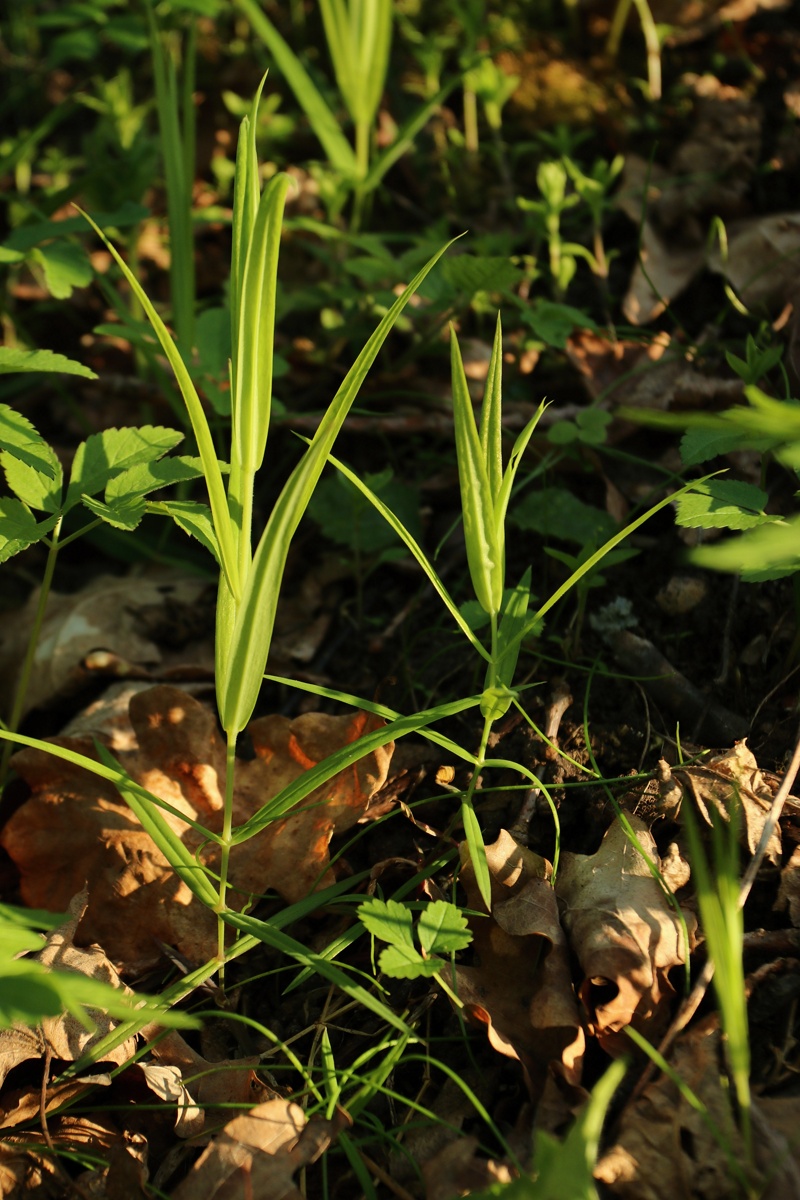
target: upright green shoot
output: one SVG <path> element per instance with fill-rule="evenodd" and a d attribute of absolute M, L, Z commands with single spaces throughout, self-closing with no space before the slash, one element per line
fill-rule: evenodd
<path fill-rule="evenodd" d="M 147 0 L 147 9 L 157 108 L 166 188 L 170 238 L 170 282 L 173 316 L 180 352 L 186 358 L 190 357 L 194 345 L 195 293 L 194 243 L 192 217 L 192 193 L 195 169 L 196 118 L 193 97 L 194 90 L 197 34 L 195 17 L 191 17 L 183 51 L 182 76 L 179 84 L 174 51 L 166 44 L 156 24 L 151 0 Z"/>
<path fill-rule="evenodd" d="M 254 483 L 265 456 L 271 409 L 274 347 L 275 298 L 281 226 L 289 178 L 278 174 L 261 192 L 254 134 L 260 89 L 250 114 L 242 121 L 236 162 L 231 289 L 232 309 L 231 415 L 230 469 L 226 488 L 205 414 L 183 358 L 150 300 L 118 253 L 106 242 L 141 304 L 176 375 L 196 439 L 209 495 L 212 542 L 220 565 L 215 648 L 217 704 L 227 746 L 222 833 L 213 839 L 219 844 L 220 867 L 214 908 L 218 915 L 218 957 L 222 974 L 225 958 L 225 929 L 230 853 L 238 838 L 232 822 L 237 738 L 252 717 L 262 683 L 273 630 L 278 597 L 290 544 L 345 418 L 375 357 L 410 297 L 445 250 L 445 246 L 423 267 L 387 312 L 350 369 L 303 456 L 283 488 L 254 551 L 252 523 Z M 211 900 L 204 885 L 201 898 L 205 904 Z M 164 829 L 155 829 L 156 841 L 165 837 Z M 164 509 L 178 520 L 176 507 Z"/>
<path fill-rule="evenodd" d="M 713 805 L 708 806 L 712 821 L 712 865 L 708 860 L 702 844 L 694 815 L 687 804 L 684 809 L 685 822 L 690 844 L 692 869 L 696 882 L 701 919 L 710 957 L 714 965 L 714 982 L 729 1069 L 738 1105 L 747 1161 L 752 1166 L 754 1162 L 752 1130 L 750 1079 L 751 1062 L 743 954 L 744 950 L 744 920 L 740 897 L 738 832 L 741 818 L 741 802 L 735 793 L 728 806 L 727 817 L 723 817 Z"/>

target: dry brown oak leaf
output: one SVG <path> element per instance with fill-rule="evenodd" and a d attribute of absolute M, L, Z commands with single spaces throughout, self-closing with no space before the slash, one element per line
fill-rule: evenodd
<path fill-rule="evenodd" d="M 25 749 L 14 756 L 13 765 L 34 793 L 6 823 L 0 841 L 20 870 L 22 898 L 32 907 L 63 911 L 88 880 L 90 903 L 77 933 L 80 943 L 100 942 L 113 962 L 129 973 L 152 967 L 162 955 L 156 939 L 175 947 L 192 962 L 206 961 L 215 955 L 215 919 L 192 895 L 111 784 L 40 750 Z M 366 814 L 371 798 L 386 780 L 393 747 L 390 743 L 358 761 L 309 795 L 295 809 L 231 852 L 231 904 L 244 904 L 248 897 L 274 888 L 290 903 L 332 882 L 328 846 L 333 833 L 345 831 Z M 119 761 L 137 783 L 215 833 L 222 829 L 225 750 L 213 712 L 183 691 L 162 685 L 133 695 L 128 710 L 137 748 L 117 754 Z M 338 749 L 381 725 L 381 721 L 360 712 L 341 717 L 309 712 L 292 720 L 278 715 L 258 718 L 248 728 L 255 754 L 251 761 L 237 761 L 233 824 L 240 825 L 301 774 Z M 193 853 L 202 846 L 202 835 L 167 812 L 165 818 Z M 53 742 L 95 758 L 94 746 L 89 738 L 55 738 Z M 201 850 L 202 860 L 214 870 L 216 850 L 212 845 Z"/>
<path fill-rule="evenodd" d="M 800 1175 L 790 1153 L 789 1142 L 797 1137 L 797 1097 L 785 1097 L 790 1116 L 789 1139 L 771 1125 L 760 1099 L 751 1105 L 755 1167 L 748 1172 L 744 1141 L 737 1122 L 732 1088 L 726 1077 L 722 1038 L 718 1029 L 715 1013 L 681 1034 L 668 1054 L 674 1072 L 702 1104 L 702 1112 L 681 1093 L 672 1078 L 661 1074 L 636 1101 L 626 1106 L 618 1118 L 614 1142 L 599 1159 L 594 1174 L 612 1196 L 633 1200 L 673 1200 L 678 1197 L 691 1197 L 695 1200 L 725 1200 L 733 1196 L 755 1195 L 773 1200 L 794 1200 L 800 1193 Z M 731 1174 L 732 1163 L 748 1175 L 746 1191 Z M 726 1149 L 717 1141 L 721 1132 Z"/>
<path fill-rule="evenodd" d="M 666 1024 L 675 990 L 669 978 L 670 969 L 684 964 L 692 946 L 686 947 L 682 925 L 650 870 L 644 855 L 631 843 L 620 822 L 612 824 L 595 855 L 563 853 L 555 890 L 562 908 L 562 920 L 584 976 L 578 992 L 588 1015 L 588 1028 L 610 1054 L 623 1053 L 629 1043 L 621 1031 L 630 1024 L 654 1041 L 661 1026 Z M 653 837 L 644 822 L 634 816 L 628 818 L 643 853 L 659 869 L 660 861 Z M 692 914 L 684 913 L 690 940 L 696 923 Z"/>
<path fill-rule="evenodd" d="M 116 1022 L 105 1013 L 93 1010 L 93 1026 L 87 1027 L 74 1015 L 68 1012 L 44 1018 L 40 1026 L 31 1028 L 21 1024 L 0 1031 L 0 1088 L 10 1070 L 24 1061 L 41 1058 L 48 1051 L 54 1059 L 75 1062 L 116 1028 Z M 51 970 L 70 971 L 130 993 L 100 946 L 94 945 L 81 949 L 74 944 L 77 928 L 86 908 L 86 892 L 73 896 L 70 904 L 60 905 L 70 910 L 69 920 L 49 934 L 40 951 L 31 956 L 32 960 Z M 136 1038 L 129 1038 L 114 1050 L 109 1052 L 103 1060 L 120 1065 L 132 1056 L 136 1047 Z M 10 1105 L 4 1101 L 5 1114 L 0 1119 L 0 1125 L 4 1124 Z"/>
<path fill-rule="evenodd" d="M 580 1103 L 585 1095 L 579 1088 L 586 1040 L 571 982 L 569 948 L 559 920 L 556 897 L 547 877 L 553 872 L 548 862 L 521 845 L 504 829 L 495 842 L 485 848 L 492 886 L 492 914 L 487 918 L 472 919 L 475 966 L 456 966 L 459 995 L 471 1020 L 485 1027 L 489 1042 L 498 1053 L 520 1060 L 532 1098 L 559 1107 L 548 1092 L 566 1090 L 572 1103 Z M 478 909 L 482 903 L 465 845 L 461 877 L 470 907 Z"/>

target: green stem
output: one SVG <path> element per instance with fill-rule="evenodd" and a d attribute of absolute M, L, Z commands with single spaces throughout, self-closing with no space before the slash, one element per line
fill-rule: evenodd
<path fill-rule="evenodd" d="M 433 977 L 442 989 L 453 1003 L 457 1010 L 463 1009 L 464 1005 L 453 989 L 447 984 L 440 972 L 436 972 Z"/>
<path fill-rule="evenodd" d="M 24 706 L 51 588 L 59 548 L 59 536 L 63 517 L 60 515 L 49 540 L 49 549 L 33 624 L 15 693 L 8 728 L 9 732 L 17 732 L 23 715 Z M 8 769 L 9 760 L 14 748 L 13 742 L 5 742 L 0 760 L 0 788 L 4 785 Z"/>
<path fill-rule="evenodd" d="M 95 528 L 103 524 L 102 518 L 97 518 L 69 535 L 59 542 L 59 549 L 62 550 L 75 540 L 83 536 Z"/>
<path fill-rule="evenodd" d="M 227 892 L 233 820 L 233 801 L 235 770 L 235 757 L 237 733 L 228 733 L 226 753 L 225 791 L 222 829 L 221 834 L 221 850 L 219 884 L 219 894 L 217 912 L 219 979 L 220 987 L 224 987 L 225 957 L 225 924 L 221 916 L 227 906 Z"/>
<path fill-rule="evenodd" d="M 617 58 L 624 28 L 631 6 L 632 0 L 620 0 L 614 12 L 606 43 L 606 54 L 614 62 Z"/>

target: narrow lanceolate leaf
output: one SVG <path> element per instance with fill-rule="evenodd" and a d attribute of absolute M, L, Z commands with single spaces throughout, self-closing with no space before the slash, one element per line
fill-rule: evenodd
<path fill-rule="evenodd" d="M 235 0 L 236 6 L 243 12 L 256 34 L 264 41 L 276 65 L 292 88 L 332 166 L 345 177 L 355 177 L 357 168 L 354 151 L 341 131 L 335 115 L 327 105 L 300 61 L 262 10 L 257 0 Z"/>
<path fill-rule="evenodd" d="M 234 374 L 236 392 L 232 398 L 233 454 L 245 472 L 251 475 L 262 465 L 269 426 L 272 392 L 273 350 L 278 260 L 282 220 L 286 194 L 291 182 L 289 175 L 281 174 L 270 181 L 261 198 L 244 266 L 240 304 L 237 361 Z"/>
<path fill-rule="evenodd" d="M 391 307 L 369 339 L 350 370 L 325 414 L 309 447 L 279 496 L 256 550 L 237 614 L 228 654 L 217 677 L 217 698 L 222 724 L 228 734 L 240 732 L 250 719 L 259 693 L 273 631 L 278 595 L 291 540 L 310 499 L 338 433 L 367 373 L 389 332 L 412 295 L 447 248 L 446 244 L 426 264 Z"/>
<path fill-rule="evenodd" d="M 502 336 L 501 319 L 498 311 L 495 335 L 484 392 L 480 424 L 480 438 L 491 494 L 494 498 L 499 494 L 503 475 L 502 460 Z"/>
<path fill-rule="evenodd" d="M 507 596 L 503 613 L 498 627 L 496 671 L 495 680 L 499 686 L 511 689 L 521 646 L 521 636 L 527 624 L 527 612 L 530 599 L 531 571 L 529 566 L 516 588 Z"/>
<path fill-rule="evenodd" d="M 471 802 L 465 798 L 461 807 L 461 816 L 472 865 L 479 891 L 488 911 L 491 911 L 491 880 L 481 828 Z"/>
<path fill-rule="evenodd" d="M 467 559 L 476 597 L 486 612 L 495 616 L 500 611 L 503 591 L 504 548 L 502 536 L 498 537 L 494 516 L 494 497 L 492 493 L 483 450 L 476 425 L 462 360 L 455 333 L 451 330 L 451 364 L 455 433 Z"/>
<path fill-rule="evenodd" d="M 0 403 L 0 447 L 33 469 L 51 479 L 55 479 L 60 470 L 60 463 L 54 451 L 38 432 L 30 421 L 8 405 Z"/>
<path fill-rule="evenodd" d="M 403 541 L 425 573 L 460 629 L 468 639 L 475 650 L 488 661 L 489 653 L 480 642 L 462 615 L 424 551 L 392 510 L 356 475 L 344 464 L 333 455 L 329 455 L 329 461 L 365 496 Z"/>
<path fill-rule="evenodd" d="M 521 463 L 524 452 L 537 425 L 547 405 L 543 400 L 536 412 L 518 436 L 512 449 L 499 491 L 495 496 L 494 509 L 494 516 L 496 528 L 500 530 L 504 529 L 509 501 L 518 469 Z"/>
<path fill-rule="evenodd" d="M 256 134 L 259 104 L 266 77 L 265 73 L 257 89 L 249 116 L 245 116 L 241 122 L 237 147 L 233 200 L 231 273 L 230 280 L 231 352 L 232 383 L 235 388 L 235 365 L 238 359 L 239 336 L 242 284 L 247 253 L 252 237 L 258 208 L 260 191 L 258 163 L 256 148 Z"/>
<path fill-rule="evenodd" d="M 272 924 L 241 913 L 225 912 L 223 918 L 226 923 L 289 956 L 302 965 L 312 968 L 314 972 L 375 1014 L 386 1023 L 405 1034 L 410 1032 L 407 1025 L 386 1005 L 364 987 L 355 983 L 345 971 L 320 955 L 308 950 L 306 946 L 281 931 Z"/>
<path fill-rule="evenodd" d="M 381 729 L 376 730 L 343 747 L 303 774 L 260 809 L 246 822 L 233 831 L 232 846 L 248 840 L 303 800 L 315 790 L 371 752 L 410 733 L 423 732 L 435 721 L 459 714 L 477 705 L 477 698 L 471 697 L 406 716 L 399 716 Z M 453 746 L 454 752 L 474 764 L 475 758 L 462 749 Z M 432 741 L 442 745 L 443 739 L 430 735 Z"/>
<path fill-rule="evenodd" d="M 370 123 L 373 119 L 385 85 L 392 31 L 392 0 L 371 0 L 367 3 L 348 3 L 344 0 L 321 0 L 320 5 L 327 40 L 339 89 L 354 120 L 359 122 Z"/>
<path fill-rule="evenodd" d="M 204 469 L 204 474 L 224 571 L 235 595 L 240 591 L 233 523 L 229 513 L 226 493 L 210 429 L 198 395 L 187 369 L 169 332 L 136 278 L 115 248 L 88 214 L 82 213 L 104 243 L 116 261 L 145 312 L 152 327 L 173 370 L 186 406 Z"/>
<path fill-rule="evenodd" d="M 208 875 L 176 833 L 159 810 L 157 801 L 148 803 L 141 788 L 128 779 L 113 755 L 100 744 L 96 743 L 97 750 L 104 765 L 117 774 L 113 781 L 121 795 L 177 874 L 195 896 L 205 905 L 212 908 L 218 903 L 217 893 Z"/>

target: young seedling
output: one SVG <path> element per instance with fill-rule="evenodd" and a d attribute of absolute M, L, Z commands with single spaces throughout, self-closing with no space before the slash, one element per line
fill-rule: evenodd
<path fill-rule="evenodd" d="M 473 938 L 466 919 L 456 906 L 441 900 L 425 905 L 420 914 L 416 927 L 418 947 L 415 943 L 412 913 L 409 907 L 394 900 L 385 901 L 373 898 L 358 907 L 359 919 L 370 934 L 388 944 L 379 956 L 378 965 L 381 972 L 393 978 L 411 979 L 423 977 L 433 977 L 457 1008 L 464 1007 L 441 973 L 449 964 L 441 955 L 450 954 L 467 947 Z"/>
<path fill-rule="evenodd" d="M 536 234 L 545 241 L 548 247 L 550 271 L 554 295 L 558 299 L 562 299 L 565 294 L 577 268 L 577 260 L 574 243 L 564 243 L 561 228 L 563 213 L 579 203 L 579 196 L 574 192 L 567 194 L 568 173 L 561 161 L 549 161 L 540 164 L 537 173 L 537 183 L 542 200 L 530 200 L 519 196 L 516 203 L 523 212 L 530 213 Z M 578 247 L 582 254 L 586 248 Z"/>

